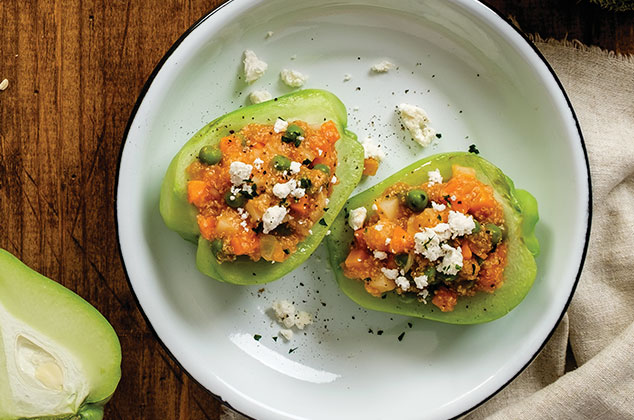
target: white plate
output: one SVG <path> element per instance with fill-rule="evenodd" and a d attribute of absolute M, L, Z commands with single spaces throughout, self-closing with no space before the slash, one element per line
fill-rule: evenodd
<path fill-rule="evenodd" d="M 495 13 L 476 1 L 356 1 L 234 0 L 213 12 L 188 31 L 168 53 L 146 85 L 131 118 L 120 163 L 117 197 L 117 215 L 121 250 L 132 288 L 160 340 L 197 381 L 241 412 L 262 419 L 302 418 L 391 419 L 448 418 L 468 411 L 499 390 L 523 369 L 540 349 L 562 315 L 574 289 L 581 268 L 589 230 L 589 177 L 583 144 L 574 114 L 557 80 L 531 45 Z M 213 118 L 246 104 L 250 90 L 266 88 L 277 96 L 291 91 L 279 81 L 278 72 L 287 66 L 309 75 L 306 87 L 327 89 L 339 96 L 349 109 L 349 127 L 362 138 L 368 134 L 380 142 L 388 154 L 377 175 L 362 182 L 358 192 L 415 160 L 436 152 L 465 150 L 474 142 L 483 156 L 502 168 L 519 186 L 532 192 L 539 201 L 541 218 L 537 231 L 542 246 L 536 283 L 525 301 L 506 317 L 485 325 L 455 326 L 381 313 L 366 312 L 338 291 L 322 246 L 308 262 L 281 280 L 264 286 L 242 287 L 216 282 L 196 272 L 193 247 L 164 226 L 158 211 L 159 185 L 172 157 L 193 133 Z M 403 132 L 393 111 L 402 101 L 425 107 L 442 138 L 437 146 L 422 149 Z M 299 308 L 314 313 L 316 322 L 289 342 L 272 339 L 281 329 L 269 315 L 272 302 L 283 297 L 294 301 Z M 242 51 L 252 49 L 270 65 L 264 77 L 249 87 L 241 81 Z M 368 68 L 386 57 L 398 67 L 385 74 L 371 74 Z"/>

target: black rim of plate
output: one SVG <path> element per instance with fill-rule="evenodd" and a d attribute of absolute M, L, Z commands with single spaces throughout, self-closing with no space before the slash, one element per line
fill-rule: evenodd
<path fill-rule="evenodd" d="M 119 255 L 127 282 L 132 295 L 141 314 L 156 340 L 172 359 L 189 378 L 206 390 L 213 397 L 229 408 L 249 418 L 253 418 L 233 407 L 219 395 L 214 393 L 199 382 L 181 364 L 158 335 L 142 307 L 132 285 L 126 266 L 122 251 L 119 233 L 118 208 L 118 191 L 121 165 L 121 161 L 131 126 L 136 117 L 138 110 L 155 78 L 166 62 L 185 39 L 199 26 L 223 8 L 237 0 L 227 0 L 227 1 L 200 18 L 177 39 L 157 64 L 143 86 L 131 112 L 123 136 L 116 169 L 114 206 L 115 214 L 115 224 Z M 592 193 L 589 160 L 585 143 L 578 119 L 568 96 L 561 82 L 547 60 L 531 40 L 500 12 L 484 0 L 473 0 L 484 6 L 495 14 L 513 30 L 522 37 L 549 71 L 553 79 L 557 84 L 561 93 L 565 99 L 576 126 L 586 166 L 588 190 L 588 213 L 585 242 L 581 257 L 577 274 L 569 296 L 558 318 L 551 330 L 538 349 L 520 369 L 504 384 L 488 396 L 470 408 L 452 418 L 456 419 L 472 411 L 486 402 L 496 395 L 522 373 L 541 351 L 552 336 L 560 323 L 568 308 L 578 285 L 588 250 L 591 227 L 592 213 Z"/>

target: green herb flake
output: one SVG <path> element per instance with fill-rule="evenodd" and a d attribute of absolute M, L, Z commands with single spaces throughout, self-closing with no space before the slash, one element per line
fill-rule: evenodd
<path fill-rule="evenodd" d="M 261 335 L 257 334 L 256 334 L 253 336 L 254 340 L 259 341 L 262 337 Z"/>
<path fill-rule="evenodd" d="M 289 349 L 288 353 L 290 354 L 297 350 L 299 348 L 297 347 Z"/>
<path fill-rule="evenodd" d="M 321 218 L 318 223 L 321 225 L 326 226 L 327 226 L 327 223 L 324 218 Z"/>
<path fill-rule="evenodd" d="M 398 340 L 399 342 L 403 340 L 405 333 L 406 332 L 402 332 L 398 337 Z"/>

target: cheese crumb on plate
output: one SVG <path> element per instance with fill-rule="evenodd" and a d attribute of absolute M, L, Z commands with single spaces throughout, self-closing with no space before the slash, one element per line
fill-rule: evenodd
<path fill-rule="evenodd" d="M 375 64 L 371 67 L 371 71 L 377 73 L 385 73 L 394 68 L 395 66 L 393 63 L 387 60 L 383 60 L 380 62 Z"/>
<path fill-rule="evenodd" d="M 295 88 L 303 86 L 306 81 L 309 77 L 297 71 L 289 69 L 283 69 L 280 73 L 280 77 L 283 83 L 285 83 L 287 86 Z"/>
<path fill-rule="evenodd" d="M 257 91 L 253 91 L 249 94 L 249 98 L 252 104 L 256 104 L 264 102 L 272 99 L 272 97 L 271 93 L 266 90 L 255 90 Z"/>
<path fill-rule="evenodd" d="M 268 67 L 267 63 L 259 59 L 256 55 L 252 50 L 245 50 L 244 53 L 244 61 L 243 59 L 244 67 L 245 81 L 250 84 L 259 79 L 264 74 Z"/>
<path fill-rule="evenodd" d="M 408 130 L 413 140 L 415 141 L 424 147 L 429 146 L 436 137 L 436 132 L 430 125 L 430 121 L 425 111 L 421 108 L 413 105 L 403 103 L 397 106 L 399 115 L 404 127 Z"/>

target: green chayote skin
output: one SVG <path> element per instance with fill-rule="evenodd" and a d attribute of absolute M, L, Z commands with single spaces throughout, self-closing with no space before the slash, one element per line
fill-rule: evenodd
<path fill-rule="evenodd" d="M 160 198 L 160 212 L 165 223 L 169 228 L 177 232 L 185 239 L 198 244 L 196 260 L 198 269 L 204 274 L 220 281 L 245 285 L 271 282 L 290 272 L 308 258 L 318 246 L 352 191 L 361 179 L 363 168 L 364 152 L 354 133 L 347 130 L 347 112 L 344 105 L 334 94 L 321 90 L 301 90 L 272 100 L 242 108 L 218 118 L 205 126 L 186 143 L 171 162 L 163 181 Z M 272 264 L 263 260 L 255 262 L 245 257 L 238 257 L 236 261 L 219 263 L 211 249 L 211 244 L 200 235 L 196 219 L 198 209 L 187 201 L 187 183 L 186 168 L 196 159 L 201 148 L 206 145 L 218 145 L 221 139 L 230 134 L 230 130 L 238 131 L 250 123 L 268 124 L 273 125 L 278 117 L 288 121 L 301 120 L 311 125 L 320 125 L 330 119 L 336 124 L 341 137 L 335 144 L 339 159 L 335 174 L 339 182 L 334 186 L 327 210 L 323 216 L 324 223 L 316 223 L 312 228 L 312 234 L 298 245 L 298 250 L 284 262 Z"/>
<path fill-rule="evenodd" d="M 113 396 L 121 377 L 121 348 L 119 340 L 113 328 L 97 310 L 82 298 L 58 283 L 34 271 L 7 251 L 0 249 L 0 309 L 18 321 L 18 326 L 23 324 L 40 333 L 49 341 L 63 348 L 75 357 L 82 369 L 82 374 L 89 392 L 84 401 L 77 407 L 71 398 L 69 399 L 68 414 L 46 415 L 46 409 L 42 409 L 43 414 L 29 419 L 46 420 L 99 420 L 103 418 L 104 406 Z M 4 343 L 7 347 L 2 346 L 2 337 L 0 333 L 0 420 L 15 420 L 25 418 L 20 414 L 24 408 L 17 405 L 14 394 L 10 391 L 10 381 L 7 373 L 8 359 L 17 356 L 8 350 L 18 348 L 14 343 Z M 6 325 L 0 325 L 0 330 Z M 36 404 L 40 401 L 32 400 Z"/>
<path fill-rule="evenodd" d="M 499 169 L 481 157 L 468 153 L 456 152 L 434 155 L 419 161 L 403 169 L 371 188 L 350 199 L 331 227 L 332 234 L 326 238 L 330 261 L 340 288 L 353 300 L 365 308 L 392 313 L 418 317 L 453 324 L 476 324 L 492 321 L 505 315 L 521 302 L 530 289 L 535 279 L 537 270 L 534 257 L 539 253 L 539 244 L 533 230 L 538 220 L 537 202 L 531 194 L 523 190 L 515 189 L 513 182 Z M 371 206 L 376 198 L 388 187 L 398 182 L 404 182 L 411 185 L 420 185 L 428 180 L 428 172 L 439 168 L 444 180 L 450 179 L 452 174 L 451 168 L 453 164 L 474 168 L 479 180 L 493 187 L 498 201 L 503 205 L 505 218 L 506 243 L 508 247 L 507 262 L 504 272 L 504 284 L 493 293 L 480 292 L 471 297 L 460 296 L 453 312 L 442 312 L 428 300 L 428 304 L 420 303 L 415 297 L 401 296 L 394 292 L 385 293 L 384 298 L 377 298 L 366 292 L 361 281 L 345 277 L 341 267 L 349 252 L 354 233 L 347 223 L 347 214 L 350 210 L 363 206 L 371 213 Z"/>

